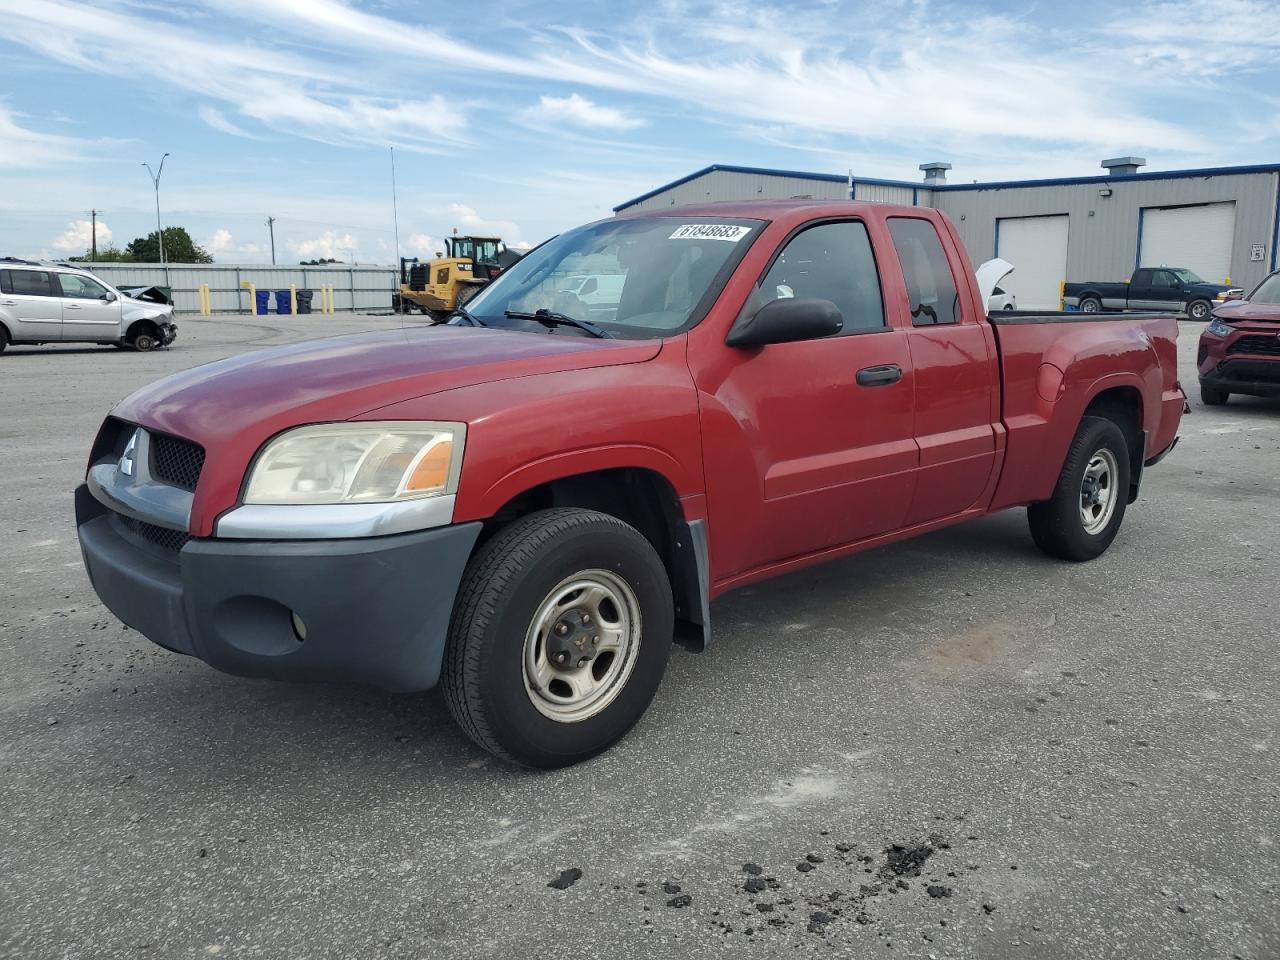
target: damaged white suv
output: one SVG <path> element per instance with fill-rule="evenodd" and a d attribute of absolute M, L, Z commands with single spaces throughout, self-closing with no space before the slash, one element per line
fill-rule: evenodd
<path fill-rule="evenodd" d="M 109 344 L 145 352 L 172 343 L 177 336 L 172 305 L 129 296 L 87 271 L 71 267 L 0 257 L 0 352 L 9 344 L 33 344 L 71 342 Z"/>

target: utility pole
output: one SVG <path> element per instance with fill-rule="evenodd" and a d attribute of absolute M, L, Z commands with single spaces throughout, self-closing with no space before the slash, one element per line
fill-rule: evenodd
<path fill-rule="evenodd" d="M 394 147 L 390 146 L 391 168 L 392 193 L 393 205 L 393 218 L 395 243 L 396 269 L 399 270 L 400 266 L 400 253 L 398 233 L 398 214 L 396 194 L 396 182 L 394 152 Z"/>
<path fill-rule="evenodd" d="M 96 209 L 92 209 L 91 212 L 91 262 L 96 262 L 97 247 L 96 246 L 96 217 L 97 213 Z"/>
<path fill-rule="evenodd" d="M 275 217 L 269 216 L 266 221 L 270 234 L 271 258 L 272 265 L 276 265 L 276 259 L 274 241 L 274 231 L 273 226 L 275 221 Z"/>
<path fill-rule="evenodd" d="M 160 214 L 159 189 L 160 179 L 163 172 L 164 161 L 170 154 L 166 151 L 160 162 L 158 171 L 153 172 L 146 162 L 142 164 L 147 170 L 153 182 L 155 191 L 157 224 L 157 233 L 161 263 L 164 268 L 166 285 L 168 285 L 169 273 L 164 251 L 162 230 Z"/>

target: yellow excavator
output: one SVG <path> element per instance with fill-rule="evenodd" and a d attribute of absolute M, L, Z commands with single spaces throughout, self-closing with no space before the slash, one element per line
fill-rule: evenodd
<path fill-rule="evenodd" d="M 444 320 L 458 307 L 464 305 L 521 256 L 507 249 L 499 237 L 453 236 L 446 239 L 444 255 L 423 264 L 416 258 L 400 258 L 400 288 L 393 296 L 393 310 L 397 313 L 421 312 L 429 315 L 438 322 Z"/>

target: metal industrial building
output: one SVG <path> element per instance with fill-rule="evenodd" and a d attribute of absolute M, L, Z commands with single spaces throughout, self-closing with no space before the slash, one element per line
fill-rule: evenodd
<path fill-rule="evenodd" d="M 1017 296 L 1020 308 L 1057 309 L 1061 281 L 1125 280 L 1136 266 L 1186 266 L 1205 279 L 1251 287 L 1277 266 L 1277 232 L 1280 227 L 1280 164 L 1141 173 L 1143 158 L 1125 157 L 1103 161 L 1106 174 L 1073 178 L 977 183 L 946 183 L 947 163 L 923 164 L 924 181 L 912 182 L 714 164 L 617 206 L 615 212 L 659 208 L 690 203 L 771 198 L 852 199 L 929 206 L 945 211 L 955 223 L 975 264 L 999 255 L 1016 266 L 1004 287 Z"/>

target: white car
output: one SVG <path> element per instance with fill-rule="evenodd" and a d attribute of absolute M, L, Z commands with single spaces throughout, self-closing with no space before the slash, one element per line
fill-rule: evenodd
<path fill-rule="evenodd" d="M 980 265 L 975 272 L 980 292 L 986 295 L 988 313 L 1017 310 L 1016 297 L 998 285 L 1014 270 L 1013 265 L 1007 261 L 995 258 Z"/>
<path fill-rule="evenodd" d="M 36 344 L 66 342 L 109 344 L 145 352 L 172 343 L 177 336 L 172 305 L 132 298 L 84 269 L 5 257 L 0 259 L 0 352 L 9 344 Z"/>
<path fill-rule="evenodd" d="M 997 285 L 988 300 L 988 311 L 993 312 L 1004 310 L 1016 310 L 1017 306 L 1016 297 L 1012 294 L 1007 292 Z"/>

